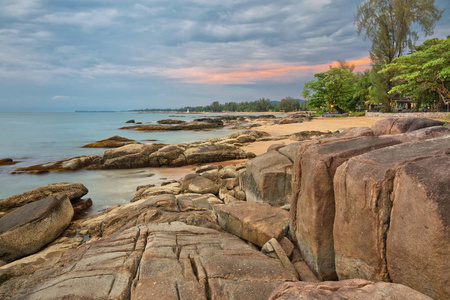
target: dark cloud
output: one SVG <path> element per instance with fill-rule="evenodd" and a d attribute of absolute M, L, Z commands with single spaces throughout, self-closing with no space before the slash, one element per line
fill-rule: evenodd
<path fill-rule="evenodd" d="M 367 57 L 370 43 L 357 36 L 353 21 L 358 1 L 338 0 L 281 0 L 277 1 L 255 0 L 246 1 L 230 0 L 174 0 L 102 1 L 80 0 L 76 1 L 38 0 L 3 0 L 0 7 L 0 110 L 19 110 L 24 108 L 40 110 L 105 108 L 116 109 L 207 104 L 213 100 L 226 101 L 254 100 L 263 97 L 278 99 L 290 95 L 298 98 L 305 80 L 310 80 L 313 73 L 337 60 L 353 60 Z M 435 36 L 442 38 L 447 35 L 450 22 L 446 0 L 437 0 L 437 5 L 447 10 L 435 30 Z"/>

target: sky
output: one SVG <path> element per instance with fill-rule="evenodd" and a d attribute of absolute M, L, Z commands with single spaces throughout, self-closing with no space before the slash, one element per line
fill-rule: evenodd
<path fill-rule="evenodd" d="M 353 22 L 359 0 L 144 0 L 131 1 L 79 0 L 0 0 L 0 112 L 100 110 L 122 110 L 152 108 L 178 108 L 189 106 L 207 105 L 214 101 L 225 102 L 255 101 L 263 97 L 278 100 L 288 96 L 299 98 L 304 82 L 312 80 L 314 73 L 325 71 L 338 60 L 345 60 L 356 65 L 359 72 L 369 67 L 370 42 L 357 35 Z M 450 34 L 450 3 L 446 0 L 435 0 L 436 5 L 445 11 L 431 37 L 444 38 Z M 426 38 L 421 35 L 419 44 Z"/>

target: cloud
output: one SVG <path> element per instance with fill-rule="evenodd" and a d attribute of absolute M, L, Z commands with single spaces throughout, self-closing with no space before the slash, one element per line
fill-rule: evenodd
<path fill-rule="evenodd" d="M 53 100 L 64 100 L 70 98 L 69 96 L 60 95 L 56 95 L 51 98 Z"/>
<path fill-rule="evenodd" d="M 24 17 L 31 14 L 38 12 L 40 6 L 38 0 L 2 0 L 1 8 L 0 13 L 1 14 L 11 17 Z"/>
<path fill-rule="evenodd" d="M 80 26 L 86 29 L 94 27 L 107 27 L 112 25 L 115 21 L 115 19 L 118 15 L 118 11 L 115 9 L 102 9 L 98 10 L 94 10 L 78 12 L 59 12 L 51 14 L 47 14 L 34 20 L 37 22 L 48 23 L 58 25 L 75 25 Z"/>

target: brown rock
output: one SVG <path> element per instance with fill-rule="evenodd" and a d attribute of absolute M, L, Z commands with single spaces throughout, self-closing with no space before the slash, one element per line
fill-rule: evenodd
<path fill-rule="evenodd" d="M 154 152 L 158 150 L 160 146 L 155 145 L 133 144 L 128 145 L 124 146 L 118 148 L 105 151 L 103 155 L 103 168 L 108 169 L 119 169 L 132 168 L 147 167 L 149 164 L 149 155 Z"/>
<path fill-rule="evenodd" d="M 219 186 L 216 183 L 209 179 L 202 176 L 197 176 L 189 185 L 189 190 L 194 193 L 205 194 L 218 194 L 219 190 Z"/>
<path fill-rule="evenodd" d="M 149 167 L 170 166 L 176 167 L 179 166 L 186 165 L 186 159 L 184 155 L 185 149 L 177 145 L 169 145 L 163 147 L 157 151 L 150 154 L 149 159 Z"/>
<path fill-rule="evenodd" d="M 0 210 L 8 210 L 19 207 L 26 204 L 51 196 L 55 197 L 59 197 L 63 195 L 67 195 L 70 200 L 73 201 L 79 199 L 88 193 L 88 189 L 84 185 L 80 183 L 56 183 L 34 189 L 29 191 L 22 194 L 14 195 L 10 197 L 0 200 Z"/>
<path fill-rule="evenodd" d="M 186 158 L 187 164 L 192 164 L 207 163 L 223 161 L 230 160 L 250 158 L 255 157 L 254 153 L 249 153 L 230 145 L 207 144 L 203 144 L 196 147 L 192 147 L 186 150 L 184 154 Z"/>
<path fill-rule="evenodd" d="M 109 138 L 92 143 L 82 146 L 82 148 L 116 148 L 121 147 L 125 145 L 137 143 L 136 141 L 122 137 L 118 136 L 114 136 Z"/>
<path fill-rule="evenodd" d="M 32 254 L 39 250 L 44 246 L 57 238 L 69 224 L 73 216 L 73 209 L 69 199 L 66 195 L 59 197 L 49 197 L 27 204 L 0 218 L 0 266 L 27 255 Z"/>
<path fill-rule="evenodd" d="M 334 244 L 336 263 L 336 270 L 340 279 L 359 278 L 378 281 L 383 280 L 390 280 L 386 263 L 386 240 L 390 225 L 392 202 L 396 200 L 392 194 L 397 171 L 406 163 L 415 162 L 427 158 L 445 156 L 446 151 L 449 151 L 450 136 L 418 142 L 406 143 L 370 152 L 353 158 L 339 167 L 336 172 L 334 183 L 336 210 L 336 216 L 334 224 Z M 430 218 L 435 218 L 431 212 Z M 430 251 L 434 251 L 430 244 Z"/>
<path fill-rule="evenodd" d="M 279 208 L 275 208 L 267 204 L 259 203 L 234 202 L 229 204 L 216 206 L 215 208 L 217 212 L 219 225 L 225 230 L 237 236 L 261 247 L 269 240 L 273 238 L 280 240 L 287 232 L 289 213 Z"/>
<path fill-rule="evenodd" d="M 374 299 L 399 300 L 409 299 L 414 300 L 431 300 L 431 298 L 420 293 L 408 287 L 398 284 L 380 282 L 375 283 L 360 279 L 347 280 L 336 282 L 331 281 L 318 283 L 302 282 L 287 282 L 282 284 L 270 295 L 269 300 L 308 299 L 314 300 L 343 299 L 361 300 Z"/>
<path fill-rule="evenodd" d="M 274 206 L 281 206 L 289 202 L 291 193 L 291 179 L 292 161 L 287 157 L 276 151 L 270 151 L 247 162 L 246 168 L 246 172 L 244 176 L 246 197 L 248 202 L 267 203 Z"/>
<path fill-rule="evenodd" d="M 64 159 L 59 161 L 36 165 L 31 166 L 22 168 L 18 168 L 14 173 L 20 173 L 39 174 L 46 173 L 52 171 L 74 171 L 91 167 L 93 168 L 101 163 L 101 157 L 96 155 L 89 155 L 85 156 L 81 156 L 68 159 Z"/>
<path fill-rule="evenodd" d="M 377 122 L 372 125 L 372 130 L 375 136 L 390 134 L 396 134 L 414 131 L 423 128 L 435 126 L 443 126 L 444 122 L 423 118 L 403 117 L 405 118 L 392 117 L 394 118 L 388 118 Z"/>
<path fill-rule="evenodd" d="M 393 282 L 404 284 L 435 299 L 450 299 L 450 283 L 447 275 L 450 268 L 450 181 L 449 177 L 450 163 L 450 155 L 435 157 L 407 164 L 397 172 L 394 185 L 393 206 L 387 240 L 386 258 L 390 277 Z"/>
<path fill-rule="evenodd" d="M 18 161 L 14 161 L 13 159 L 9 158 L 3 158 L 5 159 L 0 159 L 0 166 L 9 165 L 13 165 L 19 163 Z"/>
<path fill-rule="evenodd" d="M 332 280 L 336 279 L 334 260 L 333 231 L 335 212 L 333 178 L 337 168 L 343 163 L 349 159 L 360 154 L 400 143 L 393 138 L 361 137 L 352 139 L 330 140 L 317 141 L 313 143 L 304 144 L 296 161 L 295 176 L 300 183 L 294 184 L 293 187 L 300 186 L 300 190 L 294 190 L 293 195 L 299 195 L 291 204 L 292 215 L 291 220 L 291 229 L 295 235 L 299 247 L 306 262 L 320 280 Z"/>

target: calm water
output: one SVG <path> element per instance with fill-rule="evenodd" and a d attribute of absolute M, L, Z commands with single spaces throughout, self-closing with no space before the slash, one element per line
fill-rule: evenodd
<path fill-rule="evenodd" d="M 215 137 L 223 137 L 231 131 L 225 130 L 219 130 L 192 132 L 183 131 L 165 132 L 141 132 L 129 130 L 118 130 L 121 126 L 132 125 L 124 123 L 128 120 L 134 119 L 138 122 L 153 122 L 167 118 L 187 120 L 206 116 L 191 114 L 172 116 L 175 114 L 142 114 L 125 112 L 109 113 L 74 113 L 0 113 L 0 158 L 11 158 L 22 162 L 16 165 L 0 167 L 0 199 L 51 183 L 62 182 L 81 182 L 89 189 L 89 193 L 84 197 L 91 197 L 94 203 L 91 213 L 95 213 L 109 206 L 126 203 L 132 199 L 137 186 L 145 184 L 157 184 L 175 172 L 162 172 L 157 169 L 148 169 L 63 172 L 38 175 L 20 174 L 10 174 L 17 168 L 83 155 L 94 154 L 100 155 L 107 149 L 85 149 L 80 147 L 85 144 L 117 135 L 147 143 L 145 140 L 156 139 L 156 143 L 164 143 L 168 144 L 186 142 L 200 141 Z M 155 173 L 153 177 L 147 177 L 151 173 Z"/>

